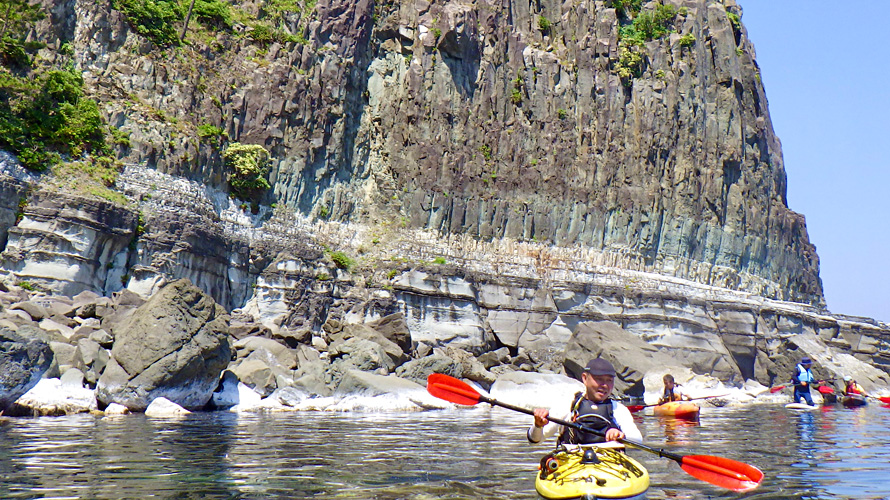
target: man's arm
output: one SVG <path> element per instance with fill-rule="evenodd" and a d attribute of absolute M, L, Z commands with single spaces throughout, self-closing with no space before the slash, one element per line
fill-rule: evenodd
<path fill-rule="evenodd" d="M 629 410 L 622 404 L 616 401 L 613 404 L 613 416 L 616 423 L 627 439 L 638 441 L 642 441 L 642 435 L 640 431 L 637 427 Z"/>

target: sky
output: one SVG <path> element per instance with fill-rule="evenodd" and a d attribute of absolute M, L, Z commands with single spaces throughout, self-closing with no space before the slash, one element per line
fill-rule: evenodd
<path fill-rule="evenodd" d="M 754 45 L 774 129 L 781 141 L 787 178 L 789 208 L 806 216 L 808 234 L 820 257 L 820 275 L 828 308 L 832 313 L 870 317 L 890 324 L 890 136 L 890 42 L 886 34 L 890 2 L 883 0 L 736 0 L 743 9 L 742 21 Z"/>

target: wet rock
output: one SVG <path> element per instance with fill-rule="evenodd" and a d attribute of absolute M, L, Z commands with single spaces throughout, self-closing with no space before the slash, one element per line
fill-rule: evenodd
<path fill-rule="evenodd" d="M 158 397 L 151 401 L 151 402 L 145 409 L 145 415 L 149 417 L 161 418 L 180 417 L 187 415 L 191 412 L 179 405 L 163 397 Z"/>
<path fill-rule="evenodd" d="M 4 410 L 24 394 L 37 385 L 42 376 L 51 366 L 53 355 L 51 348 L 46 342 L 30 334 L 28 330 L 22 329 L 21 333 L 5 327 L 0 327 L 0 411 Z"/>
<path fill-rule="evenodd" d="M 130 413 L 130 410 L 124 406 L 116 403 L 112 403 L 106 407 L 104 411 L 105 415 L 109 416 L 113 416 L 126 415 Z"/>
<path fill-rule="evenodd" d="M 83 375 L 79 370 L 73 369 L 63 374 L 63 379 L 49 378 L 41 379 L 37 385 L 17 400 L 7 413 L 14 416 L 57 416 L 90 412 L 98 409 L 95 392 L 82 386 Z M 70 371 L 70 375 L 66 376 Z"/>

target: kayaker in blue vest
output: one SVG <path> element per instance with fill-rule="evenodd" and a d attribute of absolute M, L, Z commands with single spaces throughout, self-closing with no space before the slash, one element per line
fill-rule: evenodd
<path fill-rule="evenodd" d="M 598 358 L 589 362 L 582 373 L 581 378 L 586 390 L 576 394 L 571 407 L 571 413 L 564 418 L 603 433 L 605 437 L 597 433 L 580 431 L 562 426 L 548 421 L 549 410 L 545 408 L 534 409 L 534 424 L 527 432 L 528 440 L 533 443 L 539 443 L 545 438 L 553 435 L 559 430 L 558 444 L 583 444 L 598 443 L 626 438 L 639 441 L 643 438 L 629 410 L 621 403 L 609 398 L 614 387 L 615 369 L 606 359 Z"/>
<path fill-rule="evenodd" d="M 810 384 L 815 381 L 810 369 L 812 362 L 809 357 L 804 357 L 796 367 L 796 374 L 791 378 L 794 385 L 793 398 L 793 403 L 799 403 L 802 398 L 809 406 L 815 406 L 810 393 Z"/>

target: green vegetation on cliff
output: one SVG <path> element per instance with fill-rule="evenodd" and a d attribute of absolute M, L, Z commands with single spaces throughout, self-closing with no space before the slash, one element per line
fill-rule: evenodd
<path fill-rule="evenodd" d="M 257 200 L 263 191 L 270 188 L 270 184 L 265 177 L 269 170 L 269 154 L 262 146 L 237 143 L 238 142 L 229 145 L 223 153 L 223 157 L 226 167 L 230 169 L 229 184 L 232 194 L 242 200 Z"/>
<path fill-rule="evenodd" d="M 614 1 L 613 5 L 618 13 L 623 20 L 619 29 L 619 58 L 612 68 L 625 84 L 629 86 L 634 78 L 641 76 L 646 56 L 645 42 L 661 38 L 672 32 L 671 27 L 679 11 L 672 4 L 657 4 L 653 10 L 641 11 L 641 2 L 633 0 L 623 1 Z"/>
<path fill-rule="evenodd" d="M 83 79 L 79 72 L 70 67 L 65 69 L 37 72 L 29 78 L 16 76 L 6 71 L 0 71 L 0 147 L 16 154 L 23 165 L 32 170 L 41 171 L 58 162 L 62 155 L 78 157 L 85 153 L 109 153 L 105 142 L 103 121 L 96 102 L 84 96 Z"/>
<path fill-rule="evenodd" d="M 179 46 L 192 18 L 211 33 L 222 32 L 232 34 L 236 25 L 241 25 L 250 29 L 242 30 L 246 38 L 262 46 L 266 46 L 273 42 L 282 43 L 290 42 L 307 43 L 300 33 L 292 34 L 285 29 L 287 15 L 314 9 L 315 0 L 270 0 L 265 3 L 257 16 L 253 16 L 237 4 L 219 0 L 112 0 L 112 7 L 122 13 L 133 30 L 162 47 Z"/>

